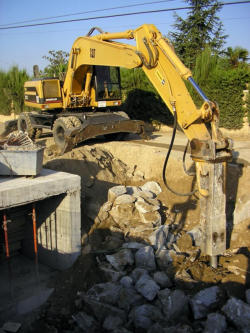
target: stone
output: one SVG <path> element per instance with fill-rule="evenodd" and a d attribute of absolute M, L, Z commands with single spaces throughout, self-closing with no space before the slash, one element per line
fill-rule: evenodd
<path fill-rule="evenodd" d="M 87 333 L 91 331 L 92 332 L 98 332 L 97 327 L 98 329 L 98 324 L 95 319 L 91 316 L 82 311 L 74 315 L 72 315 L 73 320 L 75 321 L 77 325 L 83 332 Z"/>
<path fill-rule="evenodd" d="M 123 270 L 124 267 L 128 265 L 133 265 L 134 263 L 134 257 L 132 251 L 129 249 L 123 249 L 118 252 L 112 255 L 106 255 L 106 258 L 109 263 L 116 269 L 119 270 L 117 271 Z"/>
<path fill-rule="evenodd" d="M 156 253 L 156 258 L 155 256 L 158 265 L 161 270 L 164 270 L 170 268 L 168 267 L 172 265 L 173 260 L 172 256 L 175 255 L 175 251 L 166 249 L 162 248 L 164 249 L 162 249 Z"/>
<path fill-rule="evenodd" d="M 135 328 L 147 329 L 146 330 L 150 328 L 154 322 L 156 322 L 162 319 L 162 314 L 159 309 L 155 306 L 150 304 L 143 304 L 143 305 L 135 307 L 133 310 L 130 314 L 129 317 L 133 319 L 134 323 Z"/>
<path fill-rule="evenodd" d="M 156 211 L 159 210 L 160 206 L 152 203 L 152 200 L 151 203 L 148 199 L 147 201 L 140 197 L 140 199 L 139 197 L 135 203 L 135 206 L 138 211 L 143 214 L 150 212 Z"/>
<path fill-rule="evenodd" d="M 114 333 L 134 333 L 130 331 L 123 327 L 119 327 L 118 329 L 115 329 L 111 332 Z"/>
<path fill-rule="evenodd" d="M 192 230 L 188 231 L 188 233 L 192 238 L 192 242 L 193 240 L 194 245 L 200 247 L 202 244 L 202 231 L 200 227 L 198 225 L 196 228 L 195 226 Z"/>
<path fill-rule="evenodd" d="M 129 311 L 131 308 L 131 307 L 143 304 L 145 301 L 143 297 L 139 294 L 137 292 L 134 288 L 131 288 L 123 287 L 120 292 L 118 303 L 119 308 L 125 310 L 125 311 Z"/>
<path fill-rule="evenodd" d="M 136 290 L 148 300 L 151 301 L 155 298 L 157 294 L 160 289 L 159 285 L 147 274 L 145 274 L 140 277 L 140 279 L 136 282 L 135 286 Z"/>
<path fill-rule="evenodd" d="M 156 182 L 154 181 L 150 181 L 144 184 L 144 185 L 140 187 L 142 190 L 143 191 L 148 191 L 154 193 L 156 196 L 162 192 L 160 185 Z"/>
<path fill-rule="evenodd" d="M 208 314 L 203 333 L 221 333 L 226 332 L 227 326 L 226 320 L 224 316 L 219 313 L 211 313 L 209 314 Z"/>
<path fill-rule="evenodd" d="M 123 204 L 121 205 L 117 205 L 113 207 L 109 213 L 117 224 L 121 227 L 121 230 L 124 226 L 128 226 L 129 227 L 132 223 L 137 224 L 141 221 L 141 218 L 138 211 L 135 208 L 134 204 Z"/>
<path fill-rule="evenodd" d="M 142 275 L 146 274 L 148 273 L 146 269 L 140 268 L 136 267 L 138 268 L 136 268 L 131 272 L 130 276 L 132 279 L 134 284 L 135 283 L 136 283 Z"/>
<path fill-rule="evenodd" d="M 21 327 L 22 326 L 21 323 L 15 322 L 6 322 L 2 327 L 3 330 L 7 332 L 14 332 L 12 333 L 18 332 L 18 331 Z"/>
<path fill-rule="evenodd" d="M 154 281 L 162 288 L 168 288 L 172 287 L 172 283 L 170 279 L 165 272 L 161 271 L 158 271 L 154 273 L 153 276 Z"/>
<path fill-rule="evenodd" d="M 150 246 L 145 246 L 137 251 L 135 255 L 135 260 L 137 268 L 138 267 L 143 268 L 149 271 L 153 271 L 156 269 L 156 265 L 155 260 L 153 248 Z"/>
<path fill-rule="evenodd" d="M 192 278 L 190 274 L 184 269 L 180 269 L 182 270 L 177 271 L 174 277 L 174 280 L 177 287 L 183 289 L 191 289 L 195 287 L 195 284 L 196 286 L 198 282 L 193 279 Z"/>
<path fill-rule="evenodd" d="M 140 249 L 141 248 L 145 247 L 145 244 L 137 242 L 130 242 L 126 243 L 123 243 L 122 247 L 125 248 L 136 250 Z"/>
<path fill-rule="evenodd" d="M 246 299 L 246 301 L 249 305 L 250 303 L 250 289 L 247 289 L 245 293 Z"/>
<path fill-rule="evenodd" d="M 227 302 L 222 308 L 222 310 L 229 320 L 233 322 L 237 329 L 239 329 L 246 333 L 250 331 L 250 305 L 246 303 L 239 299 L 232 297 Z"/>
<path fill-rule="evenodd" d="M 126 193 L 130 195 L 131 195 L 136 198 L 141 196 L 142 192 L 143 193 L 142 191 L 139 187 L 135 186 L 127 186 L 126 189 Z"/>
<path fill-rule="evenodd" d="M 133 280 L 132 278 L 128 276 L 125 276 L 121 278 L 120 283 L 123 287 L 128 288 L 132 287 L 133 285 Z"/>
<path fill-rule="evenodd" d="M 183 291 L 178 289 L 171 291 L 171 290 L 167 288 L 158 292 L 158 297 L 162 305 L 162 310 L 165 316 L 165 319 L 170 322 L 178 320 L 180 322 L 181 318 L 187 316 L 189 312 L 188 307 L 189 300 L 188 298 Z"/>
<path fill-rule="evenodd" d="M 121 326 L 122 326 L 124 322 L 123 321 L 121 317 L 107 316 L 109 317 L 106 317 L 103 323 L 103 328 L 109 331 L 116 329 Z"/>
<path fill-rule="evenodd" d="M 246 255 L 242 254 L 236 254 L 232 256 L 223 257 L 223 256 L 220 257 L 219 262 L 221 265 L 229 271 L 236 275 L 241 275 L 243 271 L 244 272 L 247 272 L 249 263 L 249 259 Z"/>
<path fill-rule="evenodd" d="M 104 203 L 101 208 L 102 211 L 108 212 L 112 209 L 113 203 L 110 201 L 108 201 Z"/>
<path fill-rule="evenodd" d="M 124 276 L 126 273 L 122 271 L 118 271 L 113 269 L 110 264 L 108 264 L 104 263 L 106 264 L 101 264 L 99 267 L 100 270 L 103 271 L 103 272 L 105 276 L 108 281 L 115 282 L 120 280 L 122 276 Z"/>
<path fill-rule="evenodd" d="M 145 224 L 150 224 L 154 226 L 160 226 L 161 224 L 161 216 L 159 212 L 157 211 L 151 211 L 153 212 L 140 213 L 139 211 L 140 218 L 141 216 L 141 221 Z"/>
<path fill-rule="evenodd" d="M 126 187 L 123 185 L 118 185 L 113 187 L 108 190 L 108 201 L 113 202 L 114 202 L 115 199 L 121 195 L 125 194 L 126 192 Z"/>
<path fill-rule="evenodd" d="M 218 307 L 222 292 L 218 286 L 214 286 L 202 290 L 196 294 L 195 295 L 190 301 L 191 306 L 193 313 L 194 319 L 200 319 L 206 317 L 208 313 L 212 310 L 214 310 Z"/>
<path fill-rule="evenodd" d="M 176 244 L 178 247 L 180 251 L 181 252 L 185 252 L 191 248 L 192 248 L 193 244 L 192 243 L 192 239 L 191 235 L 187 234 L 188 233 L 184 233 L 177 239 Z"/>
<path fill-rule="evenodd" d="M 166 333 L 165 329 L 163 329 L 159 323 L 156 323 L 152 325 L 147 331 L 147 333 Z"/>
<path fill-rule="evenodd" d="M 98 320 L 99 321 L 103 322 L 104 321 L 106 317 L 110 316 L 119 317 L 125 322 L 126 320 L 126 312 L 120 309 L 116 306 L 114 306 L 100 302 L 97 301 L 86 295 L 82 297 L 84 301 L 86 306 L 90 309 L 91 309 L 93 313 Z"/>
<path fill-rule="evenodd" d="M 179 324 L 175 326 L 170 326 L 170 327 L 168 326 L 164 332 L 165 333 L 191 333 L 195 332 L 189 325 L 183 324 Z M 201 330 L 196 331 L 199 332 L 201 332 Z"/>
<path fill-rule="evenodd" d="M 89 289 L 86 294 L 88 296 L 97 301 L 115 305 L 118 301 L 121 288 L 119 284 L 111 282 L 106 282 L 108 283 L 102 283 L 96 284 Z"/>
<path fill-rule="evenodd" d="M 113 205 L 120 205 L 127 204 L 131 204 L 135 202 L 135 198 L 132 196 L 128 194 L 124 194 L 122 195 L 121 195 L 115 199 Z"/>
<path fill-rule="evenodd" d="M 167 240 L 168 233 L 169 231 L 169 227 L 165 225 L 162 225 L 152 233 L 149 237 L 150 244 L 152 245 L 155 250 L 160 251 L 161 249 L 165 249 L 166 244 Z"/>

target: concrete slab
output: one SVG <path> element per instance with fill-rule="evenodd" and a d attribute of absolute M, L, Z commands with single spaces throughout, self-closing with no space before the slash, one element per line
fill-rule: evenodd
<path fill-rule="evenodd" d="M 58 195 L 62 193 L 67 193 L 74 192 L 80 190 L 80 177 L 77 175 L 45 169 L 43 169 L 39 176 L 33 178 L 31 177 L 12 177 L 0 176 L 0 210 L 40 200 L 45 199 L 49 197 Z"/>
<path fill-rule="evenodd" d="M 34 178 L 20 177 L 0 177 L 0 210 L 6 210 L 9 221 L 8 225 L 12 227 L 13 233 L 18 225 L 11 217 L 11 210 L 18 206 L 27 206 L 23 218 L 25 219 L 24 228 L 24 236 L 21 240 L 22 245 L 21 252 L 30 257 L 34 256 L 33 228 L 31 215 L 32 209 L 31 203 L 35 202 L 38 246 L 38 255 L 39 261 L 52 267 L 58 269 L 66 269 L 72 265 L 81 252 L 81 219 L 80 196 L 80 176 L 67 173 L 43 169 L 40 175 Z"/>

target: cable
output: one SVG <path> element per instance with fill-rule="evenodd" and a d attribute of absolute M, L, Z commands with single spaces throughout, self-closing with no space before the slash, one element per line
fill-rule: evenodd
<path fill-rule="evenodd" d="M 99 16 L 84 18 L 74 19 L 68 20 L 56 21 L 41 23 L 22 25 L 6 27 L 0 27 L 0 30 L 6 30 L 20 28 L 49 25 L 56 24 L 68 23 L 72 22 L 87 21 L 91 20 L 102 19 L 118 17 L 129 16 L 143 14 L 156 13 L 172 11 L 185 10 L 189 9 L 193 9 L 196 7 L 192 6 L 185 6 L 187 7 L 182 7 L 172 8 L 153 10 L 136 12 L 126 13 L 117 14 L 109 15 Z M 250 4 L 250 1 L 242 1 L 238 2 L 222 3 L 219 5 L 223 6 L 227 5 L 244 4 Z M 207 5 L 211 7 L 213 5 Z"/>
<path fill-rule="evenodd" d="M 185 173 L 189 176 L 195 176 L 195 173 L 189 172 L 186 168 L 185 160 L 187 151 L 189 145 L 189 141 L 188 139 L 183 155 L 183 161 L 182 159 L 183 163 L 183 169 Z"/>
<path fill-rule="evenodd" d="M 165 159 L 164 163 L 162 176 L 163 178 L 164 183 L 167 189 L 174 194 L 180 196 L 190 196 L 197 192 L 198 191 L 197 189 L 187 193 L 180 193 L 174 190 L 168 185 L 166 177 L 166 169 L 169 158 L 169 157 L 171 153 L 175 138 L 177 126 L 177 114 L 175 109 L 173 109 L 174 117 L 174 124 L 171 141 L 169 147 L 168 152 Z"/>
<path fill-rule="evenodd" d="M 177 0 L 162 0 L 160 1 L 148 2 L 135 4 L 123 6 L 113 7 L 87 11 L 74 13 L 61 15 L 35 19 L 22 21 L 15 22 L 11 23 L 1 24 L 0 27 L 3 27 L 16 24 L 27 23 L 32 22 L 45 20 L 58 18 L 70 16 L 80 15 L 89 13 L 106 11 L 118 9 L 128 8 L 132 7 L 148 5 L 153 4 L 163 3 L 168 2 L 175 1 Z"/>

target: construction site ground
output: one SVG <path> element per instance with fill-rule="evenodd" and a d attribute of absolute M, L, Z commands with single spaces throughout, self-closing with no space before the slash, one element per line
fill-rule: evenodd
<path fill-rule="evenodd" d="M 93 229 L 94 222 L 103 204 L 108 200 L 107 195 L 109 188 L 117 185 L 134 186 L 140 186 L 151 180 L 158 182 L 163 190 L 158 197 L 161 203 L 161 209 L 162 223 L 170 225 L 174 225 L 179 232 L 187 232 L 199 224 L 199 200 L 198 195 L 180 197 L 168 191 L 164 186 L 162 179 L 162 168 L 170 143 L 172 132 L 171 128 L 166 128 L 152 133 L 149 140 L 142 140 L 138 135 L 128 135 L 124 141 L 110 141 L 103 137 L 90 140 L 80 144 L 71 151 L 59 156 L 52 137 L 49 133 L 44 133 L 37 143 L 47 146 L 44 153 L 44 167 L 51 169 L 80 175 L 82 182 L 81 186 L 82 208 L 82 239 L 83 249 L 82 254 L 72 268 L 53 277 L 48 286 L 55 289 L 53 293 L 42 310 L 27 316 L 22 328 L 23 332 L 29 327 L 29 322 L 33 320 L 32 328 L 37 332 L 50 332 L 48 324 L 57 318 L 64 316 L 69 317 L 75 310 L 77 293 L 85 291 L 94 284 L 105 281 L 104 277 L 98 268 L 96 260 L 96 251 L 102 251 L 110 227 L 108 223 L 101 230 Z M 241 274 L 231 274 L 228 279 L 229 293 L 242 299 L 246 289 L 250 288 L 250 253 L 250 197 L 249 193 L 250 183 L 250 135 L 240 136 L 233 133 L 234 146 L 233 161 L 229 163 L 227 173 L 227 209 L 228 231 L 228 255 L 239 254 L 237 266 Z M 193 190 L 196 186 L 194 177 L 189 177 L 184 173 L 182 165 L 183 154 L 187 140 L 184 134 L 178 131 L 166 173 L 169 185 L 178 192 L 188 192 Z M 202 258 L 193 269 L 193 274 L 200 282 L 199 288 L 214 285 L 221 282 L 224 267 L 222 259 L 220 267 L 217 271 L 208 267 Z M 186 161 L 187 169 L 193 171 L 193 163 L 188 155 Z M 91 232 L 95 236 L 91 237 L 91 247 L 86 246 L 89 242 Z M 44 326 L 44 317 L 48 326 Z M 62 322 L 60 328 L 64 327 Z"/>

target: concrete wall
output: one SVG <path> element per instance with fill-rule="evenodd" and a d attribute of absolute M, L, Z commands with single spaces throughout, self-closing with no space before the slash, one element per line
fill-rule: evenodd
<path fill-rule="evenodd" d="M 80 197 L 80 177 L 62 172 L 57 172 L 49 170 L 43 170 L 42 174 L 38 177 L 34 178 L 16 177 L 9 178 L 0 177 L 0 210 L 5 209 L 7 213 L 14 207 L 24 205 L 28 205 L 29 214 L 26 214 L 25 235 L 22 241 L 22 252 L 29 257 L 34 257 L 34 245 L 33 236 L 32 211 L 33 203 L 35 204 L 37 225 L 38 255 L 39 261 L 54 268 L 61 269 L 66 269 L 72 265 L 80 253 L 81 249 L 81 220 Z"/>

